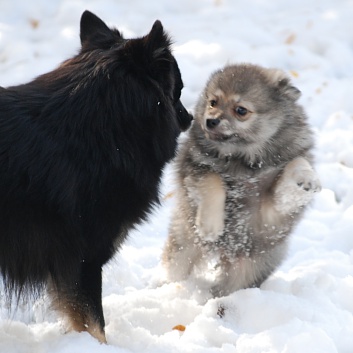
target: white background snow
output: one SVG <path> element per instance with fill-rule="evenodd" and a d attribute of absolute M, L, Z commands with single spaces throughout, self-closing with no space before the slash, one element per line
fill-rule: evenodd
<path fill-rule="evenodd" d="M 198 296 L 190 283 L 163 284 L 164 273 L 160 265 L 161 250 L 167 235 L 168 222 L 173 201 L 172 168 L 168 166 L 161 190 L 165 197 L 162 205 L 150 218 L 149 222 L 132 232 L 129 239 L 115 259 L 104 268 L 103 302 L 105 314 L 108 345 L 101 345 L 87 333 L 65 333 L 62 321 L 49 309 L 45 298 L 22 305 L 15 311 L 9 312 L 0 299 L 0 353 L 79 353 L 174 352 L 275 353 L 353 353 L 353 1 L 343 0 L 236 0 L 181 0 L 177 1 L 109 0 L 92 1 L 52 0 L 11 1 L 0 0 L 0 86 L 6 86 L 25 82 L 56 67 L 60 62 L 76 53 L 79 47 L 79 22 L 81 13 L 88 8 L 109 24 L 118 28 L 128 37 L 145 35 L 158 18 L 174 39 L 174 51 L 182 73 L 185 86 L 182 98 L 185 106 L 191 111 L 210 73 L 228 63 L 248 62 L 285 70 L 302 93 L 300 102 L 305 108 L 316 133 L 316 167 L 323 185 L 323 191 L 319 194 L 292 236 L 289 254 L 282 266 L 258 289 L 241 290 L 226 297 L 202 303 L 197 300 Z M 227 308 L 223 319 L 216 315 L 220 302 Z M 172 329 L 178 323 L 186 326 L 184 333 Z"/>

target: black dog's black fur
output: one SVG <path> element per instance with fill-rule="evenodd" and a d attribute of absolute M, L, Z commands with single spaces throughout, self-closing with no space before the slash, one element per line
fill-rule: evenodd
<path fill-rule="evenodd" d="M 160 22 L 156 21 L 150 33 L 144 37 L 127 40 L 116 30 L 111 30 L 98 17 L 87 11 L 82 14 L 80 35 L 82 47 L 78 55 L 66 61 L 55 70 L 41 76 L 27 84 L 0 89 L 0 269 L 7 292 L 18 296 L 48 287 L 56 308 L 66 314 L 75 330 L 86 330 L 104 343 L 104 320 L 101 301 L 102 267 L 113 255 L 131 227 L 145 219 L 154 204 L 158 203 L 158 188 L 163 167 L 175 155 L 178 134 L 190 125 L 191 118 L 180 101 L 182 83 L 179 69 L 170 49 L 171 43 Z"/>

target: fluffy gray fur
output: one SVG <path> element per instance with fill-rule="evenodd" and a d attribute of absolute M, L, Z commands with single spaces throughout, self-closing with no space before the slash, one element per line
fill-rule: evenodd
<path fill-rule="evenodd" d="M 176 161 L 178 187 L 177 192 L 177 201 L 170 225 L 169 234 L 163 255 L 163 262 L 167 270 L 168 278 L 172 281 L 183 280 L 191 276 L 200 288 L 211 292 L 213 296 L 224 296 L 238 289 L 259 286 L 281 263 L 285 257 L 288 244 L 288 236 L 301 217 L 306 206 L 321 186 L 312 166 L 313 136 L 303 109 L 297 102 L 300 92 L 282 71 L 244 64 L 227 66 L 211 76 L 196 106 L 194 123 L 179 151 Z"/>

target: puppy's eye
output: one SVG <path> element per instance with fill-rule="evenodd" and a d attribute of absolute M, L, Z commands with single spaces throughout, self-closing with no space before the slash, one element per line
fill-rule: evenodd
<path fill-rule="evenodd" d="M 216 106 L 217 102 L 216 100 L 211 100 L 210 99 L 209 106 L 213 108 L 214 107 Z"/>
<path fill-rule="evenodd" d="M 239 106 L 238 105 L 235 109 L 235 111 L 237 114 L 241 116 L 245 116 L 248 112 L 248 110 L 246 108 Z"/>

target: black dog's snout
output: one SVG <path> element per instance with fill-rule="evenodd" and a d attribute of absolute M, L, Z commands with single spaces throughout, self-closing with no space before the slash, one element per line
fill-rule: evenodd
<path fill-rule="evenodd" d="M 217 118 L 215 119 L 207 119 L 206 123 L 208 128 L 212 128 L 210 129 L 214 128 L 219 125 L 220 121 L 221 120 Z"/>
<path fill-rule="evenodd" d="M 176 104 L 176 107 L 177 117 L 181 131 L 186 131 L 190 126 L 193 119 L 193 116 L 189 113 L 188 112 L 179 100 Z"/>

